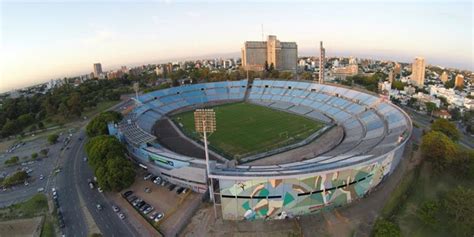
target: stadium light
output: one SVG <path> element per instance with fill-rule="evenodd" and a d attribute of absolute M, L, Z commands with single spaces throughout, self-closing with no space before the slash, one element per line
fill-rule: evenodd
<path fill-rule="evenodd" d="M 195 127 L 196 131 L 203 134 L 204 139 L 204 143 L 206 163 L 206 175 L 208 180 L 210 180 L 209 188 L 210 198 L 213 202 L 214 212 L 216 220 L 217 218 L 217 213 L 215 205 L 214 191 L 212 178 L 209 178 L 210 172 L 209 161 L 208 146 L 207 137 L 207 133 L 212 133 L 216 131 L 216 120 L 215 113 L 213 109 L 197 109 L 194 113 Z"/>

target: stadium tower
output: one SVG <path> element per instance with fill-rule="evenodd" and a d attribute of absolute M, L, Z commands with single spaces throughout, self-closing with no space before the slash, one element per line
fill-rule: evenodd
<path fill-rule="evenodd" d="M 323 43 L 324 42 L 320 41 L 320 50 L 319 67 L 319 83 L 322 84 L 324 83 L 324 73 L 325 55 L 325 48 L 323 47 Z"/>

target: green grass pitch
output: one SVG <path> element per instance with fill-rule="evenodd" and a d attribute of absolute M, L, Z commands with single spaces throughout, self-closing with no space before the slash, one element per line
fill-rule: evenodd
<path fill-rule="evenodd" d="M 213 108 L 216 114 L 216 119 L 217 129 L 208 139 L 213 149 L 234 158 L 240 158 L 270 150 L 301 141 L 318 130 L 324 127 L 324 124 L 305 117 L 252 104 L 242 102 L 217 106 Z M 179 125 L 182 124 L 184 132 L 194 138 L 198 138 L 198 134 L 195 132 L 193 111 L 189 111 L 173 116 L 173 121 Z"/>

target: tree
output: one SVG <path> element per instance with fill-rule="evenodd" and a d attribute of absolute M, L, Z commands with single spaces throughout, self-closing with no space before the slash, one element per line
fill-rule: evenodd
<path fill-rule="evenodd" d="M 406 84 L 400 81 L 394 80 L 392 83 L 392 87 L 400 91 L 402 91 L 404 88 Z"/>
<path fill-rule="evenodd" d="M 19 160 L 19 157 L 18 156 L 14 156 L 10 158 L 3 163 L 6 165 L 10 165 L 17 164 Z"/>
<path fill-rule="evenodd" d="M 422 137 L 421 150 L 424 158 L 431 162 L 436 170 L 441 172 L 445 170 L 453 161 L 457 153 L 457 147 L 455 143 L 444 134 L 440 132 L 436 131 L 430 131 Z"/>
<path fill-rule="evenodd" d="M 55 144 L 58 140 L 59 136 L 56 134 L 52 134 L 48 136 L 47 139 L 50 144 Z"/>
<path fill-rule="evenodd" d="M 31 157 L 33 160 L 38 158 L 38 153 L 34 152 L 36 153 L 32 153 L 31 156 Z"/>
<path fill-rule="evenodd" d="M 435 103 L 431 102 L 426 102 L 425 105 L 428 113 L 430 113 L 436 110 L 437 107 Z"/>
<path fill-rule="evenodd" d="M 426 201 L 416 210 L 416 215 L 423 223 L 431 228 L 435 229 L 438 223 L 436 216 L 439 210 L 439 206 L 438 202 L 434 201 Z"/>
<path fill-rule="evenodd" d="M 48 149 L 42 149 L 40 152 L 40 154 L 45 157 L 46 157 L 49 151 Z"/>
<path fill-rule="evenodd" d="M 447 192 L 443 200 L 444 210 L 447 214 L 449 218 L 448 220 L 448 224 L 451 225 L 452 229 L 456 235 L 461 236 L 468 236 L 473 234 L 474 232 L 474 190 L 470 188 L 466 188 L 459 186 L 452 190 Z"/>
<path fill-rule="evenodd" d="M 27 171 L 19 171 L 8 177 L 3 180 L 3 186 L 8 187 L 24 182 L 28 177 L 28 174 L 25 172 Z"/>
<path fill-rule="evenodd" d="M 441 132 L 446 135 L 454 141 L 455 141 L 459 140 L 460 136 L 460 134 L 455 124 L 452 123 L 445 119 L 437 119 L 432 123 L 431 128 L 433 131 L 437 131 Z"/>
<path fill-rule="evenodd" d="M 91 137 L 108 134 L 108 123 L 110 122 L 114 122 L 114 123 L 118 122 L 123 119 L 121 118 L 123 117 L 121 113 L 113 111 L 107 111 L 109 112 L 104 112 L 100 114 L 90 121 L 86 128 L 86 132 L 89 137 Z"/>
<path fill-rule="evenodd" d="M 451 167 L 452 170 L 454 175 L 461 178 L 466 179 L 474 179 L 474 150 L 470 149 L 463 149 L 458 152 L 457 157 Z"/>
<path fill-rule="evenodd" d="M 375 224 L 373 230 L 373 236 L 376 237 L 397 237 L 401 236 L 400 229 L 397 224 L 394 223 L 390 221 L 382 219 L 378 219 Z"/>
<path fill-rule="evenodd" d="M 460 109 L 456 107 L 457 108 L 454 108 L 449 111 L 452 117 L 452 120 L 457 121 L 461 119 L 461 114 Z"/>
<path fill-rule="evenodd" d="M 125 155 L 125 149 L 122 143 L 120 143 L 114 136 L 100 135 L 89 140 L 86 145 L 86 152 L 89 158 L 88 162 L 93 168 L 95 176 L 97 177 L 99 186 L 105 190 L 119 191 L 133 184 L 135 175 L 135 170 L 130 160 L 126 159 Z"/>

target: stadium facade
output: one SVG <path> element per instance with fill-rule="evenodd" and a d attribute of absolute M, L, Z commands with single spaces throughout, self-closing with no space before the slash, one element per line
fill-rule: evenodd
<path fill-rule="evenodd" d="M 344 134 L 340 142 L 329 151 L 311 158 L 283 164 L 255 166 L 228 162 L 211 161 L 210 176 L 214 182 L 214 196 L 223 218 L 236 220 L 265 218 L 276 219 L 313 213 L 329 208 L 341 206 L 363 197 L 393 172 L 402 157 L 405 145 L 412 130 L 411 120 L 405 112 L 382 97 L 339 86 L 300 81 L 256 80 L 250 83 L 246 80 L 188 85 L 156 91 L 139 96 L 137 104 L 119 124 L 109 125 L 109 131 L 126 144 L 128 151 L 142 166 L 172 183 L 203 193 L 207 191 L 206 165 L 203 159 L 181 155 L 165 148 L 157 142 L 152 130 L 156 121 L 175 111 L 199 108 L 219 103 L 227 103 L 244 101 L 304 116 L 327 123 L 331 123 L 343 128 Z"/>

